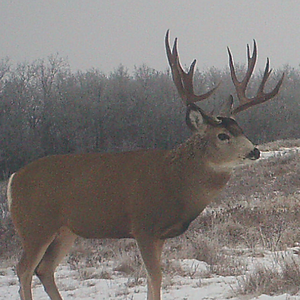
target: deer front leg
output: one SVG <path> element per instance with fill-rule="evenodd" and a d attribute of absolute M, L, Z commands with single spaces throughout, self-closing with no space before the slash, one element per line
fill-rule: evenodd
<path fill-rule="evenodd" d="M 136 239 L 139 248 L 147 271 L 148 277 L 148 285 L 147 300 L 161 300 L 161 283 L 162 279 L 161 264 L 161 255 L 164 241 L 159 239 L 147 236 L 141 236 Z"/>

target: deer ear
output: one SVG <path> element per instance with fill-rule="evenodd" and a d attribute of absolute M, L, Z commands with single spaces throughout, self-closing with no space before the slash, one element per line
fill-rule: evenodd
<path fill-rule="evenodd" d="M 189 128 L 193 131 L 201 131 L 205 129 L 207 125 L 206 124 L 206 119 L 204 114 L 201 110 L 200 108 L 193 104 L 189 104 L 187 108 L 186 119 L 186 123 Z"/>

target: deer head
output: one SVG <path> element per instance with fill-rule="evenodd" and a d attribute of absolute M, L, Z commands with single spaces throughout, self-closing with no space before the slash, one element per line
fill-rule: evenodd
<path fill-rule="evenodd" d="M 228 166 L 241 162 L 242 163 L 246 160 L 254 160 L 259 158 L 260 153 L 244 135 L 242 130 L 234 119 L 235 115 L 253 106 L 264 102 L 271 99 L 277 95 L 284 78 L 284 73 L 272 92 L 266 93 L 263 91 L 266 82 L 272 70 L 269 70 L 269 59 L 267 62 L 263 78 L 256 96 L 252 98 L 247 98 L 245 92 L 256 62 L 257 52 L 256 42 L 254 40 L 254 48 L 252 58 L 250 55 L 249 45 L 247 45 L 248 61 L 248 68 L 245 77 L 242 81 L 238 81 L 234 68 L 232 55 L 228 47 L 230 69 L 233 82 L 236 89 L 239 102 L 238 106 L 234 108 L 232 95 L 230 95 L 223 105 L 221 114 L 217 116 L 211 115 L 195 104 L 206 99 L 212 95 L 220 85 L 220 83 L 209 91 L 201 95 L 195 95 L 193 87 L 193 77 L 196 61 L 195 59 L 191 64 L 188 73 L 184 71 L 180 63 L 177 47 L 177 37 L 175 40 L 171 51 L 169 43 L 169 31 L 167 31 L 165 38 L 166 51 L 168 59 L 172 72 L 173 81 L 183 102 L 187 106 L 186 121 L 187 125 L 193 132 L 196 138 L 201 139 L 204 135 L 208 145 L 208 149 L 209 157 L 207 159 L 212 160 L 215 165 L 222 164 Z"/>

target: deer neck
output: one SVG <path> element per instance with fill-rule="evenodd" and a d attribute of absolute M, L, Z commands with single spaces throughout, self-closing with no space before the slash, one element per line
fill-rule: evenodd
<path fill-rule="evenodd" d="M 172 180 L 175 180 L 175 183 L 179 190 L 178 194 L 182 196 L 183 201 L 189 202 L 187 206 L 199 213 L 210 203 L 226 184 L 230 178 L 232 169 L 219 168 L 209 163 L 206 153 L 206 143 L 202 140 L 189 139 L 189 140 L 179 146 L 178 148 L 171 151 L 168 157 L 172 174 Z"/>

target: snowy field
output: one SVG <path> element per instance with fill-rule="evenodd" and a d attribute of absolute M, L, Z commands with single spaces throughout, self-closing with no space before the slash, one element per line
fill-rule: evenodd
<path fill-rule="evenodd" d="M 241 299 L 250 300 L 300 300 L 300 293 L 293 295 L 285 294 L 273 296 L 261 295 L 244 296 L 238 293 L 239 287 L 243 284 L 246 273 L 253 272 L 257 266 L 263 266 L 276 269 L 280 272 L 280 264 L 278 264 L 278 258 L 293 259 L 298 262 L 300 249 L 299 247 L 290 248 L 285 251 L 271 252 L 265 249 L 261 249 L 260 255 L 253 255 L 250 249 L 239 249 L 239 259 L 243 260 L 244 268 L 244 275 L 234 276 L 218 276 L 210 271 L 210 266 L 204 262 L 190 259 L 181 259 L 168 261 L 176 269 L 180 269 L 181 273 L 168 274 L 164 274 L 163 282 L 162 299 L 167 300 L 223 300 L 227 299 L 236 300 Z M 115 270 L 116 262 L 110 261 L 105 262 L 103 266 L 97 268 L 92 267 L 85 270 L 72 269 L 66 259 L 58 268 L 56 274 L 56 279 L 58 287 L 64 299 L 65 300 L 77 299 L 86 300 L 99 299 L 97 300 L 111 299 L 122 300 L 120 299 L 137 300 L 146 299 L 146 280 L 142 277 L 137 280 Z M 19 299 L 18 290 L 19 289 L 18 282 L 12 263 L 2 262 L 0 265 L 0 300 L 14 300 Z M 294 148 L 262 153 L 262 159 L 268 159 L 269 157 L 290 155 L 292 153 L 300 153 L 300 148 Z M 34 276 L 33 285 L 33 291 L 34 299 L 44 300 L 49 299 L 42 287 L 38 279 Z M 228 249 L 228 255 L 237 255 L 234 249 Z M 109 274 L 108 279 L 104 279 L 103 271 Z M 86 273 L 82 277 L 82 271 Z"/>
<path fill-rule="evenodd" d="M 235 300 L 245 299 L 272 300 L 300 300 L 300 294 L 291 296 L 287 294 L 274 296 L 262 295 L 255 297 L 237 295 L 237 289 L 242 280 L 242 276 L 214 276 L 205 278 L 209 267 L 206 263 L 199 261 L 186 259 L 171 262 L 176 264 L 182 268 L 186 272 L 184 277 L 176 275 L 171 278 L 164 278 L 168 283 L 163 285 L 163 300 L 224 300 L 228 299 Z M 111 299 L 122 300 L 120 299 L 137 300 L 146 299 L 146 284 L 145 280 L 134 283 L 132 278 L 124 278 L 121 273 L 112 271 L 112 279 L 97 279 L 100 271 L 95 268 L 90 268 L 90 273 L 94 278 L 83 280 L 78 272 L 73 270 L 65 263 L 60 266 L 56 274 L 57 283 L 64 300 L 78 299 L 85 300 L 99 299 L 97 300 Z M 0 270 L 0 300 L 18 300 L 18 282 L 13 268 L 4 268 Z M 265 265 L 276 268 L 276 256 L 281 255 L 290 256 L 298 259 L 298 254 L 294 254 L 294 249 L 290 249 L 283 253 L 264 253 L 264 258 L 255 258 L 245 256 L 246 268 L 246 272 L 250 272 L 257 265 Z M 49 299 L 43 289 L 36 276 L 33 282 L 33 291 L 34 299 L 45 300 Z M 113 266 L 113 262 L 110 264 L 106 264 L 106 268 Z"/>

